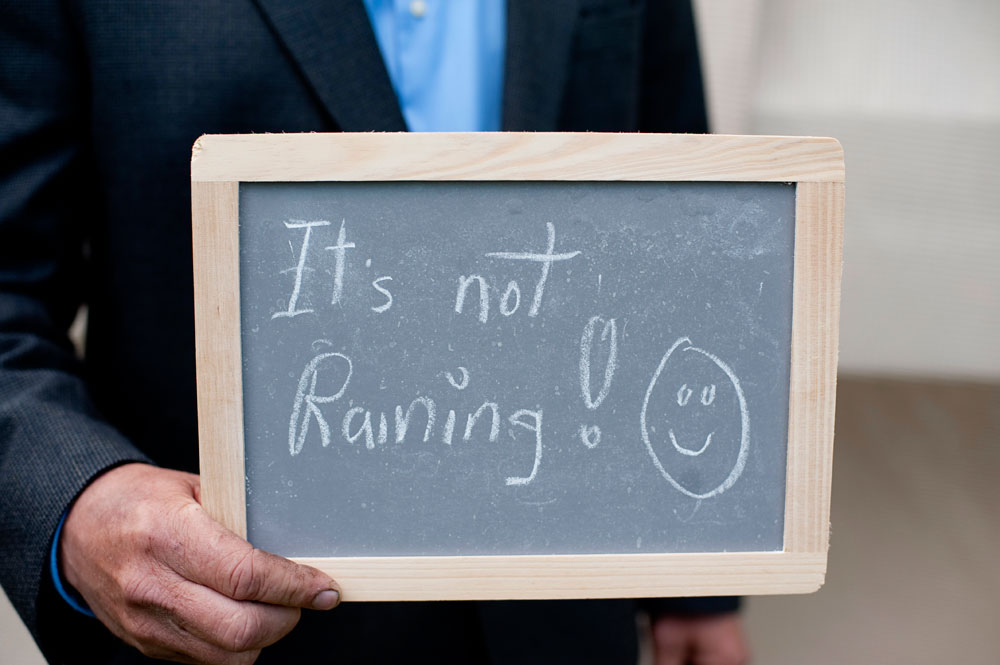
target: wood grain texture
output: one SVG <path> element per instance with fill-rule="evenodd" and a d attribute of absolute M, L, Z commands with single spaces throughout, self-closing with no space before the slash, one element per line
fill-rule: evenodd
<path fill-rule="evenodd" d="M 365 134 L 312 134 L 204 135 L 195 142 L 191 177 L 197 181 L 251 181 L 540 180 L 730 181 L 841 182 L 844 178 L 843 155 L 839 142 L 831 138 L 659 134 L 542 133 L 373 133 Z"/>
<path fill-rule="evenodd" d="M 791 362 L 789 400 L 788 452 L 786 476 L 785 548 L 789 552 L 826 553 L 829 539 L 829 521 L 835 410 L 843 231 L 844 183 L 798 183 L 796 194 L 796 223 Z"/>
<path fill-rule="evenodd" d="M 200 466 L 203 506 L 212 517 L 242 537 L 246 538 L 246 518 L 241 365 L 238 244 L 238 184 L 234 182 L 202 183 L 195 181 L 192 185 L 193 259 L 195 291 L 195 323 Z"/>
<path fill-rule="evenodd" d="M 580 555 L 342 558 L 297 558 L 293 560 L 322 569 L 338 581 L 345 601 L 594 598 L 741 594 L 807 593 L 817 590 L 824 581 L 826 555 L 775 552 L 768 553 L 654 554 L 602 554 Z"/>

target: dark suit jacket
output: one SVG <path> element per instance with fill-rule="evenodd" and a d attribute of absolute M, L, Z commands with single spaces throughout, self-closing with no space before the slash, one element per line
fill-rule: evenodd
<path fill-rule="evenodd" d="M 77 494 L 100 472 L 131 459 L 194 471 L 197 466 L 188 162 L 192 143 L 201 133 L 406 130 L 360 0 L 98 0 L 77 2 L 0 0 L 0 415 L 0 582 L 50 659 L 70 658 L 104 629 L 67 609 L 50 588 L 45 564 L 57 522 Z M 509 0 L 503 124 L 507 130 L 705 131 L 705 113 L 691 11 L 686 0 Z M 510 603 L 344 606 L 332 616 L 310 616 L 276 651 L 317 646 L 347 662 L 400 660 L 416 649 L 427 649 L 441 662 L 470 660 L 486 650 L 496 659 L 634 661 L 635 633 L 631 600 L 595 603 Z M 76 361 L 65 331 L 81 301 L 90 305 L 85 362 Z"/>

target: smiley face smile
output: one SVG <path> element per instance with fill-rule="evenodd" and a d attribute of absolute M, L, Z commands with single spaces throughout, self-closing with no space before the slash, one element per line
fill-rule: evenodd
<path fill-rule="evenodd" d="M 675 449 L 682 454 L 690 456 L 697 456 L 703 453 L 709 447 L 714 431 L 708 434 L 702 447 L 696 450 L 683 447 L 677 441 L 672 428 L 668 432 L 671 441 Z"/>

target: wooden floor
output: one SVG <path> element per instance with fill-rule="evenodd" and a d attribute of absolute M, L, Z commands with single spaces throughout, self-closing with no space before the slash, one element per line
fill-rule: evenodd
<path fill-rule="evenodd" d="M 997 665 L 1000 656 L 1000 385 L 871 380 L 840 378 L 832 508 L 832 536 L 827 584 L 819 593 L 807 595 L 750 598 L 746 615 L 756 663 L 763 665 L 976 664 Z M 0 644 L 12 663 L 30 663 L 32 644 L 0 596 Z"/>
<path fill-rule="evenodd" d="M 832 532 L 828 574 L 825 588 L 810 596 L 759 597 L 749 600 L 747 617 L 756 663 L 827 665 L 905 663 L 909 665 L 951 663 L 995 665 L 1000 662 L 1000 385 L 865 380 L 841 377 L 839 385 L 832 507 Z"/>

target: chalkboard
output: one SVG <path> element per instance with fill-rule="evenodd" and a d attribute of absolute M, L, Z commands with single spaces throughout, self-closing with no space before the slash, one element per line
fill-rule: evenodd
<path fill-rule="evenodd" d="M 617 178 L 613 163 L 595 176 L 588 161 L 587 177 L 560 179 L 508 172 L 494 179 L 412 174 L 408 177 L 233 177 L 225 214 L 229 224 L 224 285 L 216 283 L 214 301 L 236 305 L 223 335 L 238 377 L 239 411 L 227 410 L 240 429 L 239 472 L 237 529 L 256 546 L 291 558 L 321 562 L 343 583 L 345 563 L 482 562 L 555 562 L 521 591 L 467 590 L 462 574 L 431 597 L 528 597 L 632 594 L 539 583 L 569 562 L 600 566 L 612 577 L 629 561 L 668 562 L 672 556 L 787 558 L 794 552 L 794 506 L 788 484 L 800 485 L 794 454 L 794 409 L 817 410 L 794 402 L 796 289 L 803 289 L 802 213 L 801 179 Z M 781 568 L 712 589 L 699 577 L 642 586 L 643 595 L 816 589 L 816 574 L 791 581 L 789 561 Z M 399 566 L 387 566 L 378 592 L 365 591 L 368 572 L 344 592 L 348 598 L 421 597 L 391 588 Z M 467 135 L 442 135 L 438 147 L 475 140 Z M 840 250 L 836 225 L 820 244 Z M 198 253 L 198 189 L 195 185 L 196 266 Z"/>

